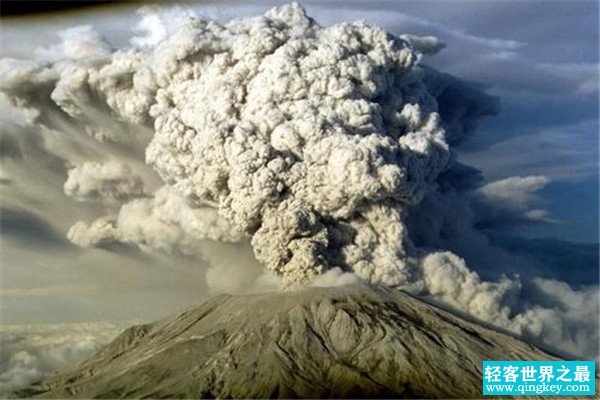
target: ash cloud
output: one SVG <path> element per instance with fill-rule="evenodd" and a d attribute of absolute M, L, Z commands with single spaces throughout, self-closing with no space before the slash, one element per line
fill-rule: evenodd
<path fill-rule="evenodd" d="M 143 191 L 134 176 L 99 163 L 84 163 L 70 171 L 65 191 L 77 199 L 100 198 L 119 205 L 117 210 L 91 222 L 79 221 L 68 232 L 69 239 L 80 246 L 93 247 L 122 243 L 150 250 L 193 254 L 207 252 L 204 240 L 251 243 L 255 258 L 288 289 L 310 283 L 327 286 L 356 280 L 402 288 L 436 299 L 482 319 L 575 354 L 597 355 L 597 310 L 588 300 L 597 294 L 597 286 L 574 292 L 567 284 L 548 281 L 523 282 L 517 277 L 501 277 L 489 282 L 466 265 L 472 262 L 494 271 L 516 260 L 493 245 L 479 228 L 501 229 L 502 223 L 527 220 L 551 222 L 532 194 L 547 182 L 544 177 L 514 178 L 481 186 L 481 175 L 456 162 L 451 146 L 468 140 L 482 117 L 496 113 L 499 102 L 473 86 L 421 64 L 421 55 L 437 53 L 444 46 L 433 37 L 393 36 L 381 29 L 357 22 L 322 27 L 295 4 L 271 9 L 263 16 L 221 24 L 176 13 L 172 20 L 184 21 L 176 31 L 158 15 L 147 12 L 140 27 L 147 35 L 131 39 L 132 47 L 114 51 L 88 28 L 66 32 L 52 59 L 42 50 L 37 61 L 2 60 L 2 91 L 35 122 L 52 131 L 76 130 L 102 143 L 117 143 L 145 149 L 145 162 L 158 173 L 165 185 L 152 193 Z M 231 276 L 238 273 L 231 266 L 210 270 L 208 280 L 223 288 L 240 287 Z M 574 311 L 584 303 L 590 313 Z M 218 284 L 220 275 L 230 284 Z"/>
<path fill-rule="evenodd" d="M 400 37 L 411 45 L 415 51 L 419 53 L 428 55 L 435 54 L 442 50 L 447 45 L 435 36 L 419 36 L 408 34 L 404 34 L 400 36 Z"/>
<path fill-rule="evenodd" d="M 207 207 L 190 207 L 184 198 L 178 195 L 168 186 L 164 186 L 151 197 L 136 199 L 121 206 L 116 215 L 110 215 L 99 218 L 88 224 L 81 220 L 72 226 L 68 233 L 69 240 L 82 247 L 102 247 L 117 243 L 122 243 L 136 245 L 143 250 L 148 249 L 165 251 L 169 253 L 178 252 L 185 254 L 193 254 L 197 246 L 196 241 L 209 239 L 225 242 L 236 242 L 242 239 L 242 233 L 231 227 L 225 220 L 218 218 L 214 209 Z"/>
<path fill-rule="evenodd" d="M 155 119 L 155 134 L 147 149 L 145 157 L 167 183 L 186 196 L 215 203 L 220 214 L 251 236 L 257 259 L 270 270 L 282 276 L 284 284 L 304 283 L 333 266 L 340 265 L 375 283 L 405 284 L 412 274 L 402 221 L 402 207 L 419 201 L 451 159 L 434 99 L 427 91 L 415 65 L 417 55 L 405 41 L 390 36 L 382 30 L 357 23 L 320 27 L 297 6 L 272 9 L 263 17 L 224 26 L 195 20 L 157 46 L 153 68 L 158 86 L 163 86 L 151 111 Z M 379 235 L 385 225 L 398 227 L 386 237 Z M 181 72 L 203 66 L 199 77 Z M 363 226 L 364 238 L 355 238 Z"/>
<path fill-rule="evenodd" d="M 429 254 L 423 258 L 423 279 L 428 294 L 442 302 L 492 324 L 516 333 L 530 340 L 536 341 L 540 339 L 555 350 L 563 354 L 597 356 L 597 344 L 600 339 L 598 332 L 597 317 L 600 310 L 597 287 L 588 287 L 575 291 L 568 284 L 556 280 L 537 278 L 525 283 L 518 279 L 510 279 L 505 276 L 496 282 L 483 281 L 476 272 L 470 271 L 464 260 L 449 252 L 439 252 Z"/>
<path fill-rule="evenodd" d="M 124 163 L 116 161 L 109 161 L 107 162 L 86 162 L 80 165 L 74 167 L 69 170 L 67 180 L 64 185 L 64 191 L 66 195 L 80 201 L 95 201 L 111 203 L 120 203 L 132 198 L 143 197 L 145 194 L 142 179 L 134 173 L 130 167 Z"/>

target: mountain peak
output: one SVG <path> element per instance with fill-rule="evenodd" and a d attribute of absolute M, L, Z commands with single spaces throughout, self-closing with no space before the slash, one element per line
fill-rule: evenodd
<path fill-rule="evenodd" d="M 417 299 L 399 290 L 361 285 L 348 285 L 331 288 L 310 288 L 297 291 L 237 296 L 220 295 L 175 317 L 130 328 L 92 358 L 35 386 L 32 393 L 41 397 L 78 398 L 122 398 L 126 397 L 181 398 L 341 398 L 364 397 L 455 398 L 480 397 L 482 360 L 541 360 L 555 357 L 510 335 L 487 328 Z"/>

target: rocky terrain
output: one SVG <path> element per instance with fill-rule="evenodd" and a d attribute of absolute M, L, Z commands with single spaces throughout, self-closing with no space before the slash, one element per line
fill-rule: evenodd
<path fill-rule="evenodd" d="M 312 288 L 299 291 L 239 296 L 221 295 L 180 315 L 150 324 L 131 327 L 92 358 L 33 387 L 25 394 L 45 398 L 348 398 L 354 397 L 463 398 L 481 397 L 481 361 L 488 359 L 520 359 L 531 360 L 554 359 L 551 355 L 512 336 L 463 319 L 397 290 L 356 285 L 331 288 Z"/>

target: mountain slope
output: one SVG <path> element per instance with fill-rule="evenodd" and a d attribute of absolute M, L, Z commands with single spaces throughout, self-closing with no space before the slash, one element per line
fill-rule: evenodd
<path fill-rule="evenodd" d="M 511 336 L 481 326 L 434 307 L 398 290 L 351 285 L 332 288 L 312 288 L 301 291 L 240 296 L 221 295 L 176 317 L 128 329 L 93 358 L 39 384 L 29 393 L 44 397 L 67 398 L 101 398 L 144 397 L 161 398 L 228 397 L 239 398 L 400 397 L 451 398 L 481 397 L 481 362 L 487 359 L 554 359 L 550 355 Z"/>

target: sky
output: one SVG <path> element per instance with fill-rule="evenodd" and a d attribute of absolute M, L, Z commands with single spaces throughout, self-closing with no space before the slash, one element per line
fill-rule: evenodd
<path fill-rule="evenodd" d="M 499 98 L 499 113 L 484 120 L 472 137 L 454 147 L 460 162 L 481 170 L 485 184 L 516 177 L 539 177 L 525 200 L 545 212 L 539 221 L 507 227 L 501 232 L 494 232 L 493 240 L 517 254 L 536 258 L 550 267 L 521 273 L 566 280 L 573 285 L 597 284 L 598 203 L 598 136 L 599 122 L 598 85 L 598 1 L 453 1 L 328 2 L 310 1 L 303 3 L 309 13 L 324 26 L 347 20 L 361 20 L 384 27 L 389 33 L 434 36 L 446 44 L 437 54 L 423 56 L 422 63 L 460 78 Z M 29 155 L 23 158 L 11 149 L 11 140 L 3 140 L 2 174 L 17 170 L 23 181 L 2 186 L 1 201 L 2 324 L 14 326 L 9 333 L 38 332 L 31 324 L 80 324 L 82 332 L 95 329 L 89 322 L 128 323 L 153 320 L 198 303 L 218 291 L 244 291 L 249 276 L 232 269 L 226 273 L 234 277 L 225 284 L 211 281 L 211 261 L 234 265 L 242 263 L 254 273 L 260 269 L 248 244 L 202 244 L 211 249 L 200 258 L 127 249 L 79 249 L 67 241 L 67 231 L 76 220 L 97 218 L 107 209 L 97 204 L 75 202 L 64 195 L 65 167 L 28 141 L 33 135 L 24 130 L 20 137 Z M 30 58 L 42 47 L 47 48 L 59 41 L 58 33 L 69 27 L 90 24 L 117 48 L 127 42 L 140 17 L 134 6 L 110 6 L 86 11 L 1 20 L 1 57 Z M 180 3 L 181 10 L 190 9 L 204 17 L 221 21 L 263 13 L 277 2 Z M 52 339 L 63 352 L 81 348 L 84 356 L 97 347 L 97 338 L 75 336 L 75 345 Z M 8 132 L 23 119 L 2 100 L 2 130 Z M 155 175 L 142 177 L 156 188 L 159 184 Z M 40 359 L 46 356 L 35 347 L 31 353 Z M 123 157 L 132 157 L 127 150 L 118 150 Z M 4 364 L 22 365 L 12 358 Z"/>
<path fill-rule="evenodd" d="M 472 138 L 455 148 L 460 161 L 480 169 L 488 182 L 515 176 L 545 176 L 549 180 L 535 194 L 536 199 L 550 214 L 554 223 L 523 225 L 512 235 L 587 243 L 598 243 L 598 20 L 598 3 L 593 1 L 545 2 L 442 2 L 375 2 L 366 6 L 359 2 L 342 3 L 306 2 L 307 11 L 325 25 L 347 20 L 361 20 L 382 26 L 390 32 L 437 36 L 447 46 L 434 56 L 425 55 L 422 62 L 483 87 L 487 93 L 499 97 L 501 105 L 498 115 L 486 119 Z M 157 281 L 167 291 L 177 289 L 175 304 L 182 305 L 194 297 L 194 290 L 207 291 L 201 283 L 192 283 L 176 274 L 149 280 L 144 273 L 136 269 L 137 260 L 129 254 L 111 254 L 98 250 L 77 250 L 77 258 L 61 266 L 61 250 L 74 251 L 66 242 L 65 233 L 72 222 L 71 216 L 83 217 L 95 214 L 94 206 L 77 204 L 72 208 L 64 207 L 64 193 L 47 191 L 44 186 L 61 186 L 62 177 L 47 171 L 25 186 L 30 198 L 43 195 L 49 199 L 45 206 L 62 217 L 42 222 L 29 215 L 30 227 L 19 226 L 19 219 L 5 212 L 2 219 L 4 231 L 3 272 L 5 281 L 12 289 L 4 291 L 3 316 L 5 322 L 50 322 L 63 319 L 96 319 L 103 315 L 98 309 L 115 309 L 93 295 L 80 298 L 79 272 L 67 273 L 70 269 L 81 270 L 83 263 L 98 269 L 93 275 L 111 277 L 113 266 L 123 264 L 131 268 L 119 268 L 119 274 L 131 274 L 130 280 L 135 283 L 139 278 L 142 291 L 156 290 Z M 87 12 L 62 13 L 52 17 L 52 22 L 42 17 L 5 19 L 2 24 L 2 56 L 30 58 L 37 48 L 58 42 L 57 32 L 64 28 L 91 23 L 111 42 L 120 45 L 131 36 L 131 28 L 139 18 L 132 7 L 109 7 Z M 182 8 L 190 7 L 203 16 L 224 21 L 234 18 L 263 12 L 276 3 L 181 3 Z M 41 311 L 55 301 L 57 309 L 65 300 L 61 298 L 50 301 L 40 294 L 41 287 L 68 294 L 70 311 L 49 314 Z M 30 249 L 32 232 L 44 240 L 33 243 L 47 255 L 43 272 L 34 269 Z M 3 126 L 18 117 L 16 112 L 4 110 Z M 5 206 L 15 202 L 9 189 L 4 189 L 2 198 Z M 118 317 L 141 315 L 133 304 L 128 312 Z M 69 275 L 74 282 L 56 282 L 61 275 Z M 191 276 L 202 275 L 198 270 L 184 269 Z M 15 312 L 15 303 L 24 309 Z M 163 312 L 160 307 L 149 314 Z M 173 309 L 169 302 L 163 309 Z M 29 296 L 27 290 L 38 294 Z"/>
<path fill-rule="evenodd" d="M 487 88 L 486 92 L 500 97 L 501 107 L 499 114 L 483 123 L 473 139 L 457 150 L 461 161 L 481 169 L 489 181 L 516 175 L 544 175 L 552 180 L 540 195 L 554 215 L 565 223 L 530 230 L 526 235 L 536 237 L 552 237 L 566 240 L 592 243 L 598 240 L 598 3 L 591 1 L 491 1 L 443 2 L 442 1 L 376 3 L 365 9 L 357 5 L 356 17 L 384 25 L 391 33 L 409 31 L 413 34 L 438 36 L 448 46 L 438 54 L 424 61 L 453 75 L 482 84 Z M 331 20 L 346 18 L 343 13 L 333 13 Z"/>
<path fill-rule="evenodd" d="M 552 180 L 540 193 L 547 207 L 563 223 L 530 229 L 522 233 L 530 237 L 552 237 L 570 241 L 589 243 L 598 242 L 598 24 L 598 3 L 594 1 L 479 1 L 369 2 L 368 8 L 362 2 L 345 2 L 342 10 L 336 2 L 309 1 L 303 4 L 325 24 L 360 19 L 382 26 L 392 33 L 409 32 L 413 34 L 437 36 L 448 45 L 444 50 L 432 57 L 426 56 L 424 62 L 458 77 L 484 85 L 487 92 L 500 97 L 501 110 L 498 115 L 485 121 L 474 137 L 458 149 L 461 161 L 481 169 L 489 181 L 516 175 L 544 175 Z M 118 43 L 127 34 L 126 19 L 135 20 L 134 10 L 128 7 L 117 7 L 125 10 L 116 18 L 107 6 L 105 12 L 77 12 L 53 19 L 64 26 L 91 23 L 106 27 L 103 34 Z M 8 20 L 3 27 L 3 53 L 25 55 L 38 46 L 54 43 L 56 27 L 41 22 L 43 17 L 31 18 L 28 28 L 34 27 L 44 34 L 17 46 L 11 46 L 15 37 L 22 37 L 22 23 Z M 200 15 L 223 20 L 264 11 L 278 2 L 251 3 L 235 2 L 219 4 L 181 2 L 182 6 L 201 11 Z"/>

